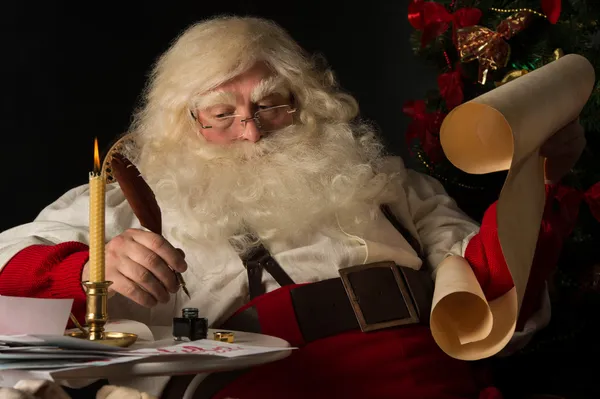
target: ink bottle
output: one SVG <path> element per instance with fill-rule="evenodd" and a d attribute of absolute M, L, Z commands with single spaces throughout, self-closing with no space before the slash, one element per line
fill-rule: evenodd
<path fill-rule="evenodd" d="M 206 318 L 199 317 L 199 312 L 197 308 L 184 308 L 182 311 L 182 317 L 173 317 L 173 336 L 176 341 L 184 341 L 186 340 L 193 341 L 207 338 L 208 328 L 208 322 Z"/>

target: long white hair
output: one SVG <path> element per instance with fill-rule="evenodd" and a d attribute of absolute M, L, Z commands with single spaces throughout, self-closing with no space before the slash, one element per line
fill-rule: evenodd
<path fill-rule="evenodd" d="M 384 154 L 383 147 L 373 129 L 368 125 L 357 121 L 358 105 L 354 98 L 340 90 L 332 72 L 326 68 L 321 59 L 311 57 L 279 26 L 271 21 L 249 17 L 223 16 L 200 22 L 186 29 L 158 60 L 152 72 L 139 109 L 136 113 L 130 130 L 136 140 L 137 156 L 135 161 L 153 189 L 170 222 L 170 233 L 182 241 L 213 247 L 224 242 L 232 244 L 241 253 L 256 243 L 246 232 L 251 231 L 265 240 L 277 236 L 296 240 L 308 236 L 316 229 L 335 229 L 337 216 L 341 212 L 361 213 L 374 218 L 374 212 L 356 212 L 362 210 L 376 209 L 375 205 L 391 195 L 389 180 L 394 177 L 381 173 L 380 167 Z M 295 124 L 256 143 L 242 142 L 218 146 L 208 142 L 198 132 L 198 128 L 190 114 L 200 96 L 248 70 L 259 62 L 263 62 L 278 76 L 282 78 L 293 95 L 297 111 Z M 365 221 L 357 216 L 353 219 L 359 224 Z"/>

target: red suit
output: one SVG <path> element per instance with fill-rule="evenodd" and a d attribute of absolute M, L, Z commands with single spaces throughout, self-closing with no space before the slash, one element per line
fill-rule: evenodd
<path fill-rule="evenodd" d="M 284 360 L 252 369 L 239 377 L 218 392 L 213 398 L 326 398 L 336 397 L 353 398 L 429 398 L 433 399 L 470 398 L 497 398 L 501 397 L 477 371 L 478 363 L 460 361 L 449 357 L 436 345 L 427 326 L 414 325 L 366 333 L 356 330 L 306 343 L 296 321 L 289 293 L 296 285 L 286 286 L 256 298 L 243 308 L 254 306 L 257 311 L 262 333 L 279 337 L 300 348 Z M 35 245 L 24 249 L 12 258 L 0 273 L 0 295 L 52 298 L 74 298 L 73 312 L 79 320 L 84 320 L 85 296 L 81 286 L 81 271 L 88 258 L 87 245 L 75 242 L 66 242 L 55 246 Z M 492 300 L 508 291 L 513 285 L 498 242 L 496 223 L 496 207 L 494 203 L 486 212 L 479 233 L 469 241 L 465 254 L 488 300 Z M 556 265 L 564 237 L 555 227 L 558 215 L 553 211 L 552 202 L 547 201 L 534 261 L 517 328 L 522 329 L 525 321 L 539 308 L 546 281 Z"/>

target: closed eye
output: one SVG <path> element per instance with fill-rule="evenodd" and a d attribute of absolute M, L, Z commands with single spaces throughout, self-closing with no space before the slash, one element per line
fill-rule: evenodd
<path fill-rule="evenodd" d="M 261 105 L 260 104 L 257 106 L 259 110 L 263 110 L 273 108 L 278 106 L 280 105 L 276 105 L 268 104 L 270 105 L 265 104 Z"/>
<path fill-rule="evenodd" d="M 229 117 L 233 115 L 233 113 L 222 113 L 214 115 L 215 118 L 224 118 Z"/>
<path fill-rule="evenodd" d="M 256 102 L 256 106 L 258 110 L 263 110 L 279 106 L 287 103 L 287 99 L 280 94 L 276 93 L 273 93 L 269 95 Z"/>

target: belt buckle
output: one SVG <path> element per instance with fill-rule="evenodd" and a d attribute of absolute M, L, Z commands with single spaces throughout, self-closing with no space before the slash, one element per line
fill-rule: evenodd
<path fill-rule="evenodd" d="M 340 269 L 339 272 L 344 288 L 349 299 L 357 320 L 363 332 L 375 331 L 387 328 L 419 323 L 420 321 L 416 305 L 408 287 L 406 281 L 399 268 L 394 262 L 378 262 L 376 263 L 358 265 Z M 376 267 L 387 268 L 391 269 L 397 286 L 400 291 L 410 316 L 404 318 L 375 323 L 368 323 L 360 306 L 359 300 L 355 292 L 349 279 L 350 274 Z"/>

